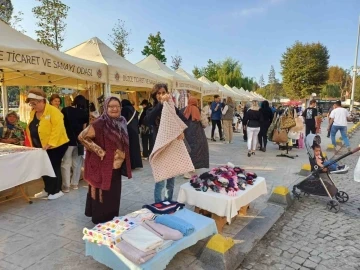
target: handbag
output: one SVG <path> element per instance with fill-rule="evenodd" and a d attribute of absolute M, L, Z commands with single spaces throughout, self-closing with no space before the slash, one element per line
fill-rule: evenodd
<path fill-rule="evenodd" d="M 272 141 L 273 134 L 275 129 L 277 128 L 278 124 L 279 116 L 278 118 L 276 114 L 273 118 L 273 120 L 268 129 L 267 134 L 269 140 Z"/>
<path fill-rule="evenodd" d="M 66 110 L 68 124 L 71 129 L 71 131 L 72 133 L 75 138 L 77 149 L 78 156 L 83 156 L 84 154 L 84 145 L 82 145 L 82 144 L 78 142 L 77 136 L 75 134 L 73 130 L 73 128 L 69 119 L 70 119 L 69 117 L 68 110 Z"/>
<path fill-rule="evenodd" d="M 296 126 L 291 128 L 290 131 L 295 132 L 302 132 L 304 128 L 303 119 L 303 117 L 301 116 L 299 116 L 295 118 L 295 120 Z"/>
<path fill-rule="evenodd" d="M 127 123 L 128 126 L 130 123 L 131 123 L 135 116 L 137 111 L 135 110 L 134 109 L 134 113 Z"/>
<path fill-rule="evenodd" d="M 209 123 L 208 116 L 207 118 L 206 112 L 205 114 L 202 110 L 201 113 L 201 121 L 200 119 L 202 127 L 204 128 L 208 127 Z"/>
<path fill-rule="evenodd" d="M 300 138 L 300 134 L 299 132 L 291 131 L 291 129 L 288 133 L 288 138 L 294 140 L 298 140 Z"/>
<path fill-rule="evenodd" d="M 291 110 L 287 109 L 285 111 L 280 118 L 280 128 L 283 129 L 289 129 L 296 126 L 296 124 L 293 113 Z"/>
<path fill-rule="evenodd" d="M 278 143 L 287 143 L 288 139 L 288 135 L 285 129 L 275 129 L 273 133 L 272 141 Z"/>

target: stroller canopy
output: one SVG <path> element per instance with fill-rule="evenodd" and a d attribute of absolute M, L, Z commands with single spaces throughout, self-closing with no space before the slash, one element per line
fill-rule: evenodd
<path fill-rule="evenodd" d="M 308 155 L 310 158 L 314 158 L 313 150 L 312 147 L 314 143 L 317 143 L 319 146 L 321 143 L 321 137 L 318 135 L 310 133 L 306 138 L 305 142 L 305 146 L 307 150 Z"/>

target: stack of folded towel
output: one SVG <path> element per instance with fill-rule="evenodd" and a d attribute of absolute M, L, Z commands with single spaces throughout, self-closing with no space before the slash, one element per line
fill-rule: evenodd
<path fill-rule="evenodd" d="M 155 222 L 166 226 L 175 230 L 179 231 L 184 235 L 182 236 L 187 236 L 193 233 L 194 231 L 194 226 L 186 221 L 175 216 L 169 215 L 164 215 L 157 217 L 155 220 Z"/>

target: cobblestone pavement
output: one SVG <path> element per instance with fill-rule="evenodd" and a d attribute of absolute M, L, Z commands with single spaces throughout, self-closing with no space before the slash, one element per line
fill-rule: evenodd
<path fill-rule="evenodd" d="M 353 182 L 353 170 L 359 157 L 359 152 L 342 161 L 342 163 L 350 165 L 351 170 L 347 174 L 335 176 L 334 179 L 339 189 L 348 193 L 350 198 L 348 202 L 341 205 L 341 211 L 335 214 L 328 211 L 325 206 L 328 198 L 311 196 L 302 198 L 294 204 L 274 226 L 268 234 L 264 237 L 247 257 L 242 264 L 239 269 L 302 269 L 308 269 L 325 270 L 340 269 L 353 270 L 360 269 L 360 212 L 358 209 L 360 206 L 360 183 Z M 356 147 L 360 142 L 360 137 L 357 135 L 352 138 L 352 147 Z"/>
<path fill-rule="evenodd" d="M 87 189 L 86 183 L 80 181 L 80 189 L 72 191 L 56 201 L 34 200 L 34 204 L 30 205 L 20 198 L 0 205 L 0 270 L 11 270 L 30 269 L 37 270 L 68 269 L 77 270 L 108 269 L 103 265 L 99 264 L 90 257 L 86 257 L 84 253 L 84 244 L 82 240 L 82 228 L 94 226 L 88 217 L 84 216 L 84 212 Z M 258 152 L 249 159 L 246 155 L 246 145 L 243 141 L 240 134 L 235 134 L 234 144 L 226 144 L 209 142 L 211 167 L 230 162 L 253 171 L 266 179 L 269 194 L 262 196 L 252 203 L 249 216 L 253 217 L 266 206 L 266 201 L 274 187 L 280 185 L 291 186 L 302 178 L 297 174 L 302 164 L 307 162 L 305 149 L 294 149 L 291 154 L 296 154 L 300 157 L 293 159 L 275 157 L 279 152 L 278 147 L 269 142 L 266 153 Z M 344 250 L 349 244 L 344 244 L 343 239 L 359 243 L 358 233 L 359 223 L 356 223 L 358 211 L 355 206 L 360 205 L 360 201 L 356 194 L 359 190 L 356 186 L 346 187 L 352 181 L 344 179 L 344 190 L 349 191 L 350 201 L 337 216 L 326 212 L 323 201 L 311 197 L 297 203 L 284 217 L 284 225 L 279 224 L 274 228 L 280 228 L 284 227 L 284 231 L 278 231 L 279 235 L 263 243 L 271 243 L 282 238 L 278 237 L 292 233 L 294 245 L 299 242 L 298 238 L 309 243 L 308 247 L 315 245 L 294 232 L 298 231 L 303 232 L 294 228 L 290 230 L 285 219 L 299 215 L 291 224 L 303 224 L 307 231 L 309 226 L 305 226 L 309 219 L 314 219 L 330 227 L 323 232 L 323 239 L 327 236 L 332 237 L 339 235 L 338 231 L 330 230 L 331 223 L 335 218 L 341 221 L 339 229 L 344 230 L 342 238 L 334 238 L 342 242 L 343 252 L 334 249 L 333 253 L 350 254 Z M 152 203 L 153 199 L 154 182 L 149 164 L 145 160 L 143 169 L 134 171 L 132 180 L 123 179 L 120 216 L 139 209 L 145 204 Z M 167 268 L 171 270 L 176 269 L 203 269 L 193 250 L 184 250 L 175 256 Z M 247 217 L 246 219 L 238 218 L 230 225 L 224 226 L 223 236 L 233 236 L 243 228 L 252 218 Z M 34 181 L 25 186 L 29 195 L 40 191 L 43 186 L 42 181 Z M 258 252 L 254 251 L 242 266 L 245 269 L 252 267 L 257 259 L 251 260 Z M 279 247 L 275 246 L 274 251 L 277 257 L 266 257 L 280 260 L 275 262 L 285 264 L 281 258 L 284 253 Z M 180 185 L 188 181 L 181 177 L 177 177 L 174 198 L 176 200 Z M 259 263 L 257 267 L 267 267 L 273 263 L 268 261 Z M 353 239 L 345 233 L 350 225 L 352 229 L 348 231 L 354 234 Z M 355 243 L 352 252 L 359 248 Z M 267 250 L 267 244 L 260 250 Z M 275 231 L 266 236 L 270 237 Z M 320 263 L 326 262 L 324 258 Z M 322 258 L 319 253 L 317 257 Z M 309 231 L 315 232 L 315 229 Z"/>

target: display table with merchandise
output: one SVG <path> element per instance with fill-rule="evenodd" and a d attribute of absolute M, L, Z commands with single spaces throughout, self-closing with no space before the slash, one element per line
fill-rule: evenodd
<path fill-rule="evenodd" d="M 14 145 L 10 144 L 0 143 L 0 192 L 8 189 L 15 188 L 12 194 L 8 196 L 4 196 L 8 201 L 16 198 L 23 197 L 29 202 L 31 203 L 31 201 L 27 196 L 22 185 L 30 181 L 38 179 L 45 175 L 56 177 L 49 158 L 47 152 L 42 149 Z M 21 196 L 13 196 L 20 192 Z"/>
<path fill-rule="evenodd" d="M 249 204 L 260 196 L 267 193 L 267 188 L 265 178 L 261 177 L 257 177 L 253 185 L 247 185 L 245 190 L 241 190 L 237 191 L 236 196 L 230 196 L 226 194 L 217 193 L 209 189 L 206 192 L 198 191 L 192 187 L 190 183 L 186 183 L 180 186 L 177 202 L 182 203 L 186 203 L 192 206 L 195 206 L 195 211 L 200 213 L 209 212 L 211 216 L 216 222 L 218 231 L 221 232 L 224 225 L 227 223 L 231 224 L 231 219 L 240 214 L 239 212 L 246 212 Z"/>
<path fill-rule="evenodd" d="M 183 209 L 176 212 L 172 215 L 185 221 L 192 224 L 194 228 L 194 232 L 189 235 L 185 236 L 181 239 L 176 241 L 170 246 L 160 251 L 151 259 L 142 264 L 138 265 L 128 259 L 120 253 L 106 245 L 101 245 L 85 240 L 85 250 L 86 256 L 92 256 L 97 261 L 112 269 L 136 269 L 151 270 L 155 269 L 158 270 L 165 269 L 175 255 L 179 252 L 197 243 L 198 241 L 217 233 L 217 229 L 214 220 L 195 213 L 187 209 Z"/>

